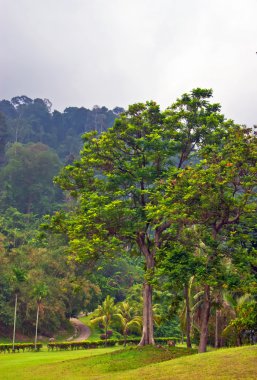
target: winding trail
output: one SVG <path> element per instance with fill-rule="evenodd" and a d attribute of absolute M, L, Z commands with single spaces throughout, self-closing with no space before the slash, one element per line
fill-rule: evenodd
<path fill-rule="evenodd" d="M 85 325 L 79 320 L 75 318 L 70 318 L 70 321 L 75 329 L 75 335 L 67 339 L 69 341 L 82 341 L 88 339 L 88 338 L 91 334 L 91 331 L 89 327 Z"/>

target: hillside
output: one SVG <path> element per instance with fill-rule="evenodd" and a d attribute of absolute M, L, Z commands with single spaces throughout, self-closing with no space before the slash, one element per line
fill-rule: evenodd
<path fill-rule="evenodd" d="M 115 107 L 112 111 L 105 107 L 100 107 L 96 105 L 91 110 L 84 107 L 67 107 L 62 113 L 56 110 L 52 110 L 52 103 L 47 99 L 39 99 L 41 98 L 32 99 L 27 96 L 23 95 L 14 97 L 10 100 L 0 100 L 0 112 L 5 121 L 0 118 L 0 164 L 3 159 L 3 149 L 5 145 L 18 142 L 23 144 L 40 142 L 47 145 L 56 151 L 60 158 L 64 161 L 70 155 L 77 155 L 82 145 L 81 135 L 92 130 L 99 132 L 103 132 L 113 125 L 114 120 L 124 109 L 120 107 Z M 7 128 L 3 128 L 6 123 Z"/>

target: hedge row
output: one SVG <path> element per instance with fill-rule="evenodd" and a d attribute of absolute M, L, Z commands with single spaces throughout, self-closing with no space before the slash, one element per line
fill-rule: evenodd
<path fill-rule="evenodd" d="M 48 350 L 73 350 L 94 348 L 105 347 L 107 346 L 110 347 L 117 345 L 124 345 L 124 339 L 108 339 L 106 343 L 104 340 L 92 341 L 68 342 L 60 342 L 56 343 L 54 342 L 48 343 Z M 35 351 L 35 343 L 16 343 L 13 350 L 13 344 L 0 344 L 0 353 L 5 353 L 25 351 L 25 350 L 30 351 Z M 167 343 L 167 341 L 171 340 L 175 341 L 179 341 L 179 338 L 173 337 L 166 338 L 155 338 L 155 344 L 163 344 Z M 140 342 L 140 338 L 128 338 L 126 342 L 129 344 L 137 344 Z M 37 343 L 36 348 L 37 352 L 41 349 L 43 345 L 41 343 Z"/>
<path fill-rule="evenodd" d="M 0 353 L 13 352 L 20 352 L 22 349 L 23 353 L 25 350 L 30 351 L 31 351 L 35 350 L 35 344 L 33 343 L 16 343 L 13 348 L 13 344 L 0 344 Z M 41 343 L 37 343 L 36 345 L 36 349 L 38 351 L 41 349 L 43 345 Z"/>
<path fill-rule="evenodd" d="M 105 341 L 101 340 L 97 341 L 89 341 L 69 342 L 60 342 L 56 343 L 52 342 L 47 345 L 49 351 L 50 350 L 73 350 L 82 349 L 95 348 L 104 347 L 109 346 L 107 347 L 115 346 L 118 342 L 119 341 L 112 339 L 108 339 L 105 345 Z"/>
<path fill-rule="evenodd" d="M 104 340 L 92 341 L 86 341 L 88 340 L 77 342 L 52 342 L 48 344 L 48 350 L 75 350 L 82 349 L 95 348 L 104 347 L 108 346 L 109 347 L 117 345 L 123 345 L 125 340 L 121 339 L 108 339 L 107 342 L 103 341 Z M 155 338 L 155 343 L 158 344 L 167 344 L 167 342 L 171 340 L 176 342 L 180 340 L 179 338 L 175 337 L 167 337 L 165 338 Z M 137 344 L 140 342 L 140 338 L 129 338 L 126 340 L 127 344 Z"/>

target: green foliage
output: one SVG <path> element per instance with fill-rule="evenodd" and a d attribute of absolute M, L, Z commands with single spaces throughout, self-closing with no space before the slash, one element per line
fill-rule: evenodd
<path fill-rule="evenodd" d="M 67 258 L 64 254 L 65 248 L 65 243 L 63 239 L 55 237 L 49 237 L 47 245 L 43 242 L 44 248 L 37 238 L 37 223 L 33 223 L 35 219 L 32 215 L 25 215 L 12 208 L 1 215 L 0 222 L 0 266 L 0 287 L 1 291 L 0 300 L 0 327 L 6 336 L 10 335 L 10 329 L 13 324 L 13 312 L 15 295 L 18 290 L 17 330 L 21 333 L 29 335 L 33 334 L 36 315 L 36 300 L 43 296 L 43 302 L 40 307 L 40 323 L 39 330 L 40 334 L 51 335 L 61 329 L 65 329 L 69 324 L 67 317 L 85 308 L 95 294 L 99 292 L 99 288 L 88 280 L 85 274 L 85 269 L 79 271 L 75 263 L 68 263 Z M 26 281 L 16 281 L 14 271 L 21 280 L 26 274 Z M 47 290 L 47 294 L 41 294 L 42 283 Z M 39 290 L 36 295 L 34 290 Z"/>
<path fill-rule="evenodd" d="M 129 302 L 123 302 L 118 305 L 117 306 L 117 312 L 115 315 L 119 320 L 124 338 L 124 345 L 126 345 L 126 341 L 128 333 L 131 332 L 136 331 L 140 331 L 142 326 L 142 317 L 135 315 L 135 310 L 127 303 Z"/>
<path fill-rule="evenodd" d="M 100 107 L 96 106 L 91 110 L 85 108 L 71 107 L 66 108 L 63 113 L 56 111 L 51 112 L 51 102 L 47 99 L 31 99 L 26 96 L 16 96 L 11 99 L 11 101 L 5 100 L 0 101 L 0 110 L 7 119 L 8 133 L 8 137 L 7 142 L 11 143 L 18 142 L 24 144 L 31 142 L 36 143 L 42 143 L 47 145 L 54 149 L 63 160 L 70 160 L 71 156 L 77 155 L 81 147 L 81 142 L 80 135 L 87 131 L 94 130 L 100 133 L 112 126 L 113 123 L 118 114 L 124 111 L 122 108 L 117 107 L 113 110 L 109 110 L 105 107 Z"/>
<path fill-rule="evenodd" d="M 224 337 L 228 339 L 233 344 L 241 345 L 244 340 L 244 336 L 248 341 L 249 337 L 249 333 L 255 333 L 257 324 L 257 303 L 250 294 L 245 294 L 236 297 L 229 293 L 225 293 L 224 298 L 226 305 L 230 312 L 230 318 L 227 325 L 222 333 Z"/>
<path fill-rule="evenodd" d="M 114 303 L 114 299 L 112 297 L 108 296 L 107 296 L 105 300 L 103 301 L 102 305 L 99 305 L 97 309 L 95 311 L 93 315 L 93 318 L 91 318 L 91 324 L 102 324 L 104 330 L 105 342 L 106 343 L 107 343 L 108 335 L 108 330 L 113 322 L 113 319 L 116 312 L 116 307 Z"/>
<path fill-rule="evenodd" d="M 119 255 L 115 256 L 115 260 L 110 260 L 104 256 L 98 260 L 92 272 L 88 274 L 88 278 L 94 283 L 99 286 L 100 292 L 87 307 L 87 310 L 91 311 L 109 295 L 114 298 L 116 302 L 123 301 L 126 297 L 129 289 L 133 284 L 142 283 L 143 279 L 143 272 L 141 259 L 137 257 L 131 257 L 127 254 Z"/>
<path fill-rule="evenodd" d="M 17 143 L 9 147 L 6 153 L 6 163 L 0 173 L 1 183 L 0 187 L 2 192 L 1 201 L 2 208 L 6 209 L 10 204 L 18 209 L 21 213 L 37 213 L 41 215 L 54 209 L 54 204 L 61 200 L 60 191 L 54 188 L 52 181 L 53 176 L 57 173 L 60 167 L 60 162 L 57 155 L 45 145 L 39 143 L 24 145 Z"/>
<path fill-rule="evenodd" d="M 157 105 L 153 103 L 141 104 L 131 106 L 127 112 L 117 120 L 114 127 L 101 135 L 88 134 L 84 136 L 85 141 L 80 160 L 72 166 L 67 166 L 56 180 L 63 189 L 69 190 L 72 196 L 79 197 L 79 204 L 76 213 L 69 213 L 65 219 L 56 214 L 52 224 L 62 226 L 64 231 L 68 234 L 72 251 L 76 251 L 77 256 L 82 258 L 94 256 L 99 257 L 101 253 L 111 253 L 121 249 L 120 245 L 128 242 L 134 245 L 136 237 L 139 231 L 144 228 L 146 221 L 144 208 L 149 198 L 149 194 L 154 192 L 154 180 L 165 173 L 165 167 L 174 149 L 174 143 L 163 139 L 161 133 L 162 116 Z"/>

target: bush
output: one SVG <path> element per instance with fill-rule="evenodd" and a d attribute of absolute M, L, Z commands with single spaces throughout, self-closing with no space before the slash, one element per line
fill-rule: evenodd
<path fill-rule="evenodd" d="M 35 344 L 33 343 L 16 343 L 14 346 L 14 350 L 12 344 L 0 344 L 0 353 L 13 352 L 20 352 L 22 349 L 23 353 L 25 350 L 30 351 L 34 351 L 35 349 Z M 43 345 L 41 343 L 37 343 L 36 346 L 36 351 L 38 351 L 41 349 Z"/>
<path fill-rule="evenodd" d="M 62 342 L 56 343 L 52 342 L 47 345 L 49 351 L 50 350 L 72 350 L 85 349 L 94 348 L 115 346 L 117 344 L 117 340 L 109 340 L 106 342 L 102 340 L 97 340 L 99 341 L 90 341 L 70 342 Z"/>
<path fill-rule="evenodd" d="M 117 345 L 123 345 L 124 343 L 124 339 L 109 339 L 106 341 L 102 340 L 94 341 L 86 341 L 88 340 L 77 342 L 54 342 L 48 343 L 48 350 L 70 350 L 87 349 L 91 348 L 110 347 Z M 173 337 L 167 337 L 165 338 L 156 338 L 155 341 L 158 344 L 167 344 L 167 341 L 171 340 L 175 341 L 179 341 L 179 338 Z M 128 338 L 127 340 L 127 344 L 137 344 L 140 342 L 140 338 Z"/>

